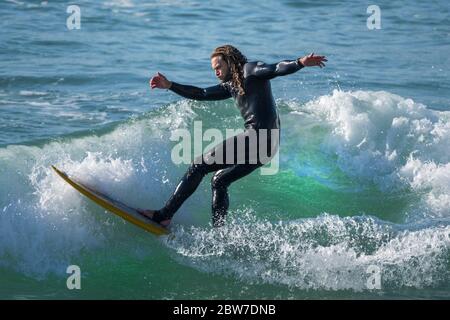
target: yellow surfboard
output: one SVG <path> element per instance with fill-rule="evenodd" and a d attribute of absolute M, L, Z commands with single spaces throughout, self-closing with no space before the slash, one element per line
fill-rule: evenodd
<path fill-rule="evenodd" d="M 117 215 L 139 227 L 143 228 L 143 229 L 156 235 L 165 235 L 170 233 L 166 228 L 140 214 L 135 208 L 132 208 L 99 192 L 89 187 L 73 178 L 68 176 L 65 172 L 61 171 L 54 166 L 52 166 L 56 173 L 74 188 L 82 194 L 97 204 L 109 211 Z"/>

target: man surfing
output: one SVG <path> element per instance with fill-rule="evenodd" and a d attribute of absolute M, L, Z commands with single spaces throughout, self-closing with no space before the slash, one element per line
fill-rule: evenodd
<path fill-rule="evenodd" d="M 192 195 L 199 185 L 205 175 L 214 171 L 211 182 L 212 192 L 212 222 L 214 227 L 222 226 L 229 206 L 228 187 L 234 182 L 244 177 L 263 165 L 274 156 L 278 148 L 278 139 L 271 134 L 264 134 L 260 132 L 279 131 L 280 127 L 280 122 L 271 89 L 270 80 L 276 77 L 291 74 L 305 67 L 318 66 L 322 68 L 327 60 L 325 56 L 308 55 L 294 60 L 286 60 L 273 64 L 266 64 L 260 61 L 248 62 L 246 57 L 236 48 L 230 45 L 224 45 L 215 49 L 211 56 L 211 66 L 216 76 L 221 82 L 217 85 L 206 88 L 184 85 L 168 80 L 164 75 L 158 72 L 150 81 L 150 88 L 168 89 L 185 98 L 197 100 L 220 100 L 233 98 L 244 120 L 245 131 L 224 141 L 194 160 L 168 200 L 163 208 L 156 210 L 137 210 L 143 215 L 165 227 L 169 225 L 173 216 L 188 197 Z M 270 146 L 269 158 L 264 160 L 259 156 L 260 146 L 264 144 Z M 218 155 L 233 161 L 214 161 Z M 243 160 L 238 155 L 236 150 L 244 150 Z M 239 149 L 239 144 L 244 140 L 244 149 Z M 251 138 L 251 134 L 255 134 L 256 140 Z M 254 158 L 255 150 L 258 155 Z"/>

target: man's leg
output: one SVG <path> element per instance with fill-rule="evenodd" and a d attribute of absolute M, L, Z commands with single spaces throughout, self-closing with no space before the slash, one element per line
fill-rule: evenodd
<path fill-rule="evenodd" d="M 172 195 L 166 203 L 164 207 L 159 210 L 137 210 L 142 214 L 148 217 L 154 221 L 160 223 L 165 226 L 167 226 L 175 213 L 181 206 L 195 191 L 197 189 L 203 178 L 207 174 L 230 166 L 233 164 L 226 164 L 221 161 L 218 163 L 212 161 L 217 154 L 222 154 L 222 153 L 228 140 L 225 140 L 197 158 L 195 160 L 190 166 L 178 184 Z"/>
<path fill-rule="evenodd" d="M 277 144 L 271 145 L 271 132 L 261 137 L 258 131 L 248 130 L 223 142 L 226 144 L 228 153 L 230 153 L 229 145 L 234 144 L 233 150 L 234 162 L 231 166 L 218 170 L 213 176 L 211 181 L 212 191 L 212 216 L 213 226 L 217 227 L 222 226 L 229 206 L 228 187 L 235 181 L 249 174 L 258 168 L 264 165 L 266 161 L 261 161 L 259 151 L 261 142 L 266 142 L 266 152 L 269 155 L 263 154 L 269 159 L 275 155 L 278 145 L 278 139 L 274 140 Z M 261 138 L 266 140 L 260 141 Z M 239 153 L 244 150 L 243 154 Z M 243 164 L 239 162 L 243 160 Z"/>
<path fill-rule="evenodd" d="M 198 187 L 202 180 L 204 176 L 210 172 L 217 170 L 213 165 L 209 165 L 203 163 L 199 164 L 191 164 L 189 168 L 178 184 L 174 192 L 165 205 L 160 211 L 161 216 L 167 218 L 171 219 L 175 212 L 179 209 L 186 199 L 188 199 L 195 191 Z"/>
<path fill-rule="evenodd" d="M 164 225 L 168 225 L 173 216 L 183 203 L 188 198 L 195 192 L 205 175 L 210 172 L 220 169 L 212 165 L 208 165 L 204 163 L 198 164 L 193 163 L 190 166 L 178 184 L 173 193 L 162 209 L 158 210 L 140 210 L 138 211 L 155 221 Z"/>
<path fill-rule="evenodd" d="M 239 164 L 231 167 L 220 170 L 216 172 L 213 176 L 211 181 L 212 193 L 212 222 L 214 227 L 219 227 L 223 225 L 227 212 L 229 205 L 228 188 L 230 184 L 239 179 L 249 174 L 262 165 L 260 164 Z"/>
<path fill-rule="evenodd" d="M 205 175 L 211 172 L 218 171 L 212 178 L 213 204 L 213 225 L 219 226 L 226 214 L 228 207 L 228 199 L 227 188 L 233 182 L 250 173 L 263 164 L 259 162 L 254 164 L 248 163 L 251 157 L 257 155 L 258 145 L 250 144 L 246 138 L 251 134 L 249 132 L 245 132 L 238 135 L 228 138 L 198 158 L 189 168 L 177 186 L 173 194 L 162 209 L 158 210 L 140 210 L 141 213 L 149 217 L 155 221 L 164 225 L 168 225 L 170 220 L 186 199 L 192 195 L 199 185 Z M 244 154 L 240 156 L 238 145 L 240 143 L 245 143 L 244 148 Z M 245 159 L 246 164 L 236 164 L 241 159 Z M 227 164 L 230 154 L 232 162 Z"/>

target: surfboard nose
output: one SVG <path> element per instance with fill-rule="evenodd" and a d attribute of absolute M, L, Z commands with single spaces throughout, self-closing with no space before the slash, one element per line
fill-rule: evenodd
<path fill-rule="evenodd" d="M 83 183 L 72 177 L 70 177 L 64 172 L 59 170 L 53 164 L 51 166 L 59 176 L 79 192 L 94 202 L 110 212 L 145 230 L 157 235 L 166 235 L 171 233 L 164 227 L 148 219 L 144 220 L 144 217 L 134 209 L 119 201 L 115 200 L 95 189 Z"/>

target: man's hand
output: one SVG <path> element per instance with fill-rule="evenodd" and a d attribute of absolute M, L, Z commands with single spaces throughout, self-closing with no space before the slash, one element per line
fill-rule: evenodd
<path fill-rule="evenodd" d="M 300 63 L 304 65 L 302 66 L 308 67 L 315 66 L 319 66 L 320 68 L 325 67 L 324 61 L 327 62 L 327 60 L 325 56 L 314 56 L 314 53 L 310 53 L 312 54 L 305 56 L 301 58 L 299 58 Z"/>
<path fill-rule="evenodd" d="M 150 86 L 153 90 L 155 88 L 164 89 L 168 89 L 171 87 L 172 83 L 171 81 L 167 80 L 167 78 L 165 76 L 158 72 L 155 76 L 151 78 L 149 82 Z"/>

